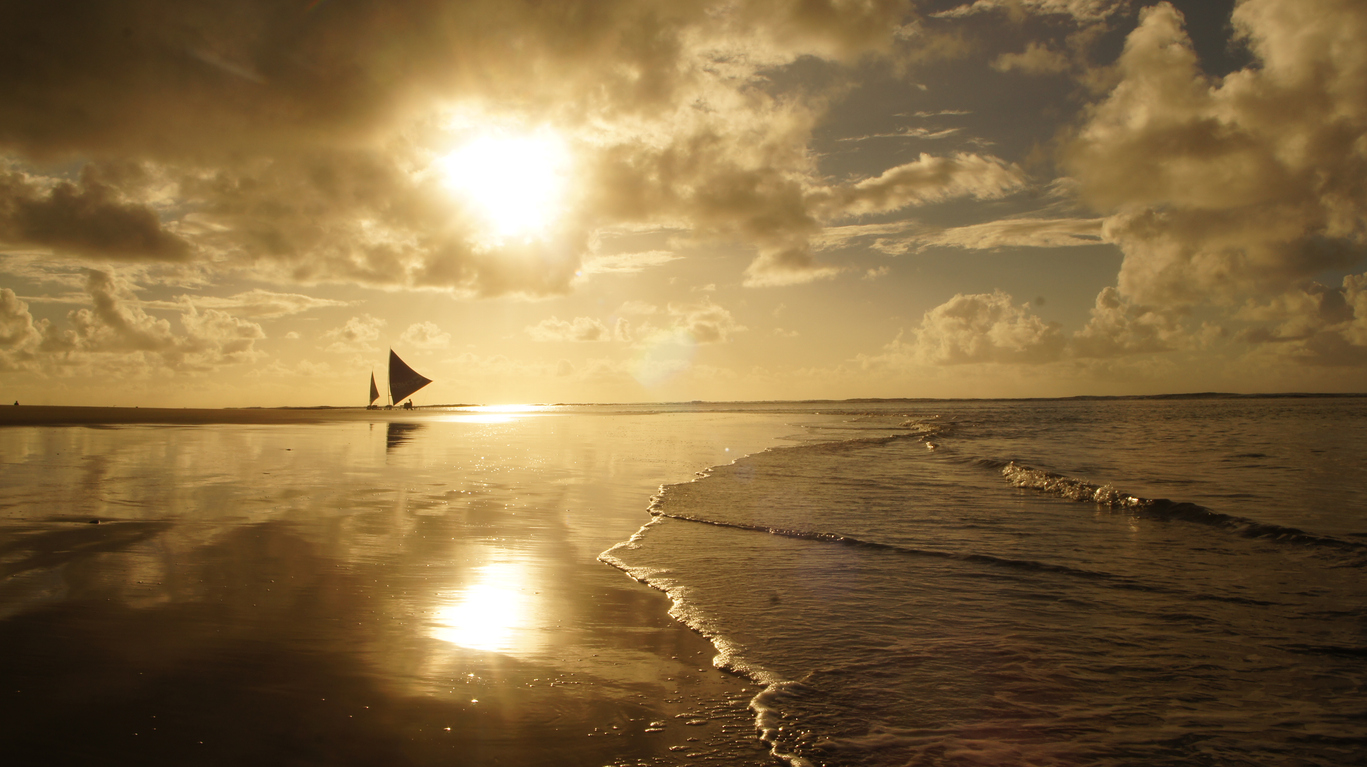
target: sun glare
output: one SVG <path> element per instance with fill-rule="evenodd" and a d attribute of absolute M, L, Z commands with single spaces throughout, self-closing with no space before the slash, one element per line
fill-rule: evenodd
<path fill-rule="evenodd" d="M 515 135 L 487 133 L 475 137 L 438 162 L 445 184 L 468 202 L 480 214 L 494 239 L 542 237 L 562 212 L 570 158 L 564 139 L 549 131 L 540 132 Z"/>
<path fill-rule="evenodd" d="M 525 568 L 511 562 L 499 562 L 480 567 L 475 570 L 475 581 L 463 588 L 452 602 L 437 611 L 432 634 L 436 638 L 464 648 L 488 652 L 510 653 L 530 649 L 534 642 L 530 635 L 535 623 L 533 598 L 528 595 L 524 579 L 528 576 Z"/>

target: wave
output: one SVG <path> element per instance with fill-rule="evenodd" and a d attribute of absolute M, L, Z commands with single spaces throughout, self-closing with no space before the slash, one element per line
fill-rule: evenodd
<path fill-rule="evenodd" d="M 963 562 L 1034 573 L 1047 573 L 1085 579 L 1119 589 L 1159 594 L 1176 593 L 1199 600 L 1265 606 L 1274 603 L 1249 598 L 1180 591 L 1144 583 L 1132 578 L 1105 572 L 1036 561 L 1011 558 L 979 553 L 968 553 L 916 548 L 858 538 L 850 535 L 827 531 L 790 529 L 778 527 L 708 519 L 687 515 L 667 513 L 658 506 L 663 499 L 663 494 L 652 500 L 650 513 L 656 517 L 766 534 L 795 539 L 833 543 L 909 556 Z M 622 566 L 613 561 L 600 558 L 601 560 L 625 570 Z"/>
<path fill-rule="evenodd" d="M 1136 516 L 1167 521 L 1179 521 L 1227 530 L 1247 538 L 1262 539 L 1367 554 L 1367 544 L 1309 532 L 1292 527 L 1260 522 L 1212 510 L 1194 503 L 1144 498 L 1121 491 L 1110 484 L 1098 485 L 1082 480 L 1016 463 L 980 459 L 977 464 L 991 468 L 999 468 L 1009 485 L 1079 502 L 1090 502 L 1106 508 L 1128 511 Z"/>

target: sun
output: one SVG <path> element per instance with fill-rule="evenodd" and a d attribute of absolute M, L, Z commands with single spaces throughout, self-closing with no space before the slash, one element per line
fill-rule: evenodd
<path fill-rule="evenodd" d="M 480 216 L 494 239 L 534 239 L 544 236 L 563 212 L 571 156 L 565 141 L 551 130 L 518 134 L 486 133 L 477 135 L 436 162 L 444 184 L 465 200 Z"/>

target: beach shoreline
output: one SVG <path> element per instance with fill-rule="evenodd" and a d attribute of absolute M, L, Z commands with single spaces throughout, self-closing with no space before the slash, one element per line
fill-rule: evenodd
<path fill-rule="evenodd" d="M 338 421 L 386 421 L 403 420 L 434 411 L 393 409 L 339 408 L 166 408 L 22 405 L 0 406 L 0 426 L 118 425 L 139 424 L 187 425 L 206 424 L 302 424 Z"/>
<path fill-rule="evenodd" d="M 648 521 L 647 504 L 659 485 L 769 445 L 790 426 L 770 414 L 731 434 L 704 416 L 488 417 L 439 411 L 9 407 L 1 410 L 0 453 L 9 466 L 0 536 L 5 541 L 0 576 L 0 675 L 14 683 L 0 693 L 0 742 L 31 763 L 210 764 L 286 761 L 335 764 L 685 764 L 708 755 L 729 764 L 777 764 L 754 734 L 753 683 L 712 667 L 716 650 L 707 639 L 670 617 L 670 598 L 596 559 Z"/>

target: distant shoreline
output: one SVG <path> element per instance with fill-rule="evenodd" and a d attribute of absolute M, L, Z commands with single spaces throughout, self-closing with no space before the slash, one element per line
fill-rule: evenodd
<path fill-rule="evenodd" d="M 411 409 L 370 409 L 360 406 L 319 406 L 208 408 L 168 408 L 27 405 L 0 405 L 0 426 L 51 425 L 184 424 L 287 424 L 335 421 L 402 421 L 417 415 L 458 408 L 476 408 L 482 406 L 467 404 L 431 405 Z M 1346 399 L 1367 397 L 1367 393 L 1269 393 L 1247 394 L 1201 392 L 1195 393 L 1148 395 L 1084 395 L 1044 398 L 873 398 L 800 400 L 704 401 L 637 403 L 555 403 L 554 407 L 607 407 L 781 405 L 808 405 L 841 406 L 906 402 L 910 404 L 965 402 L 1032 402 L 1305 399 Z"/>

